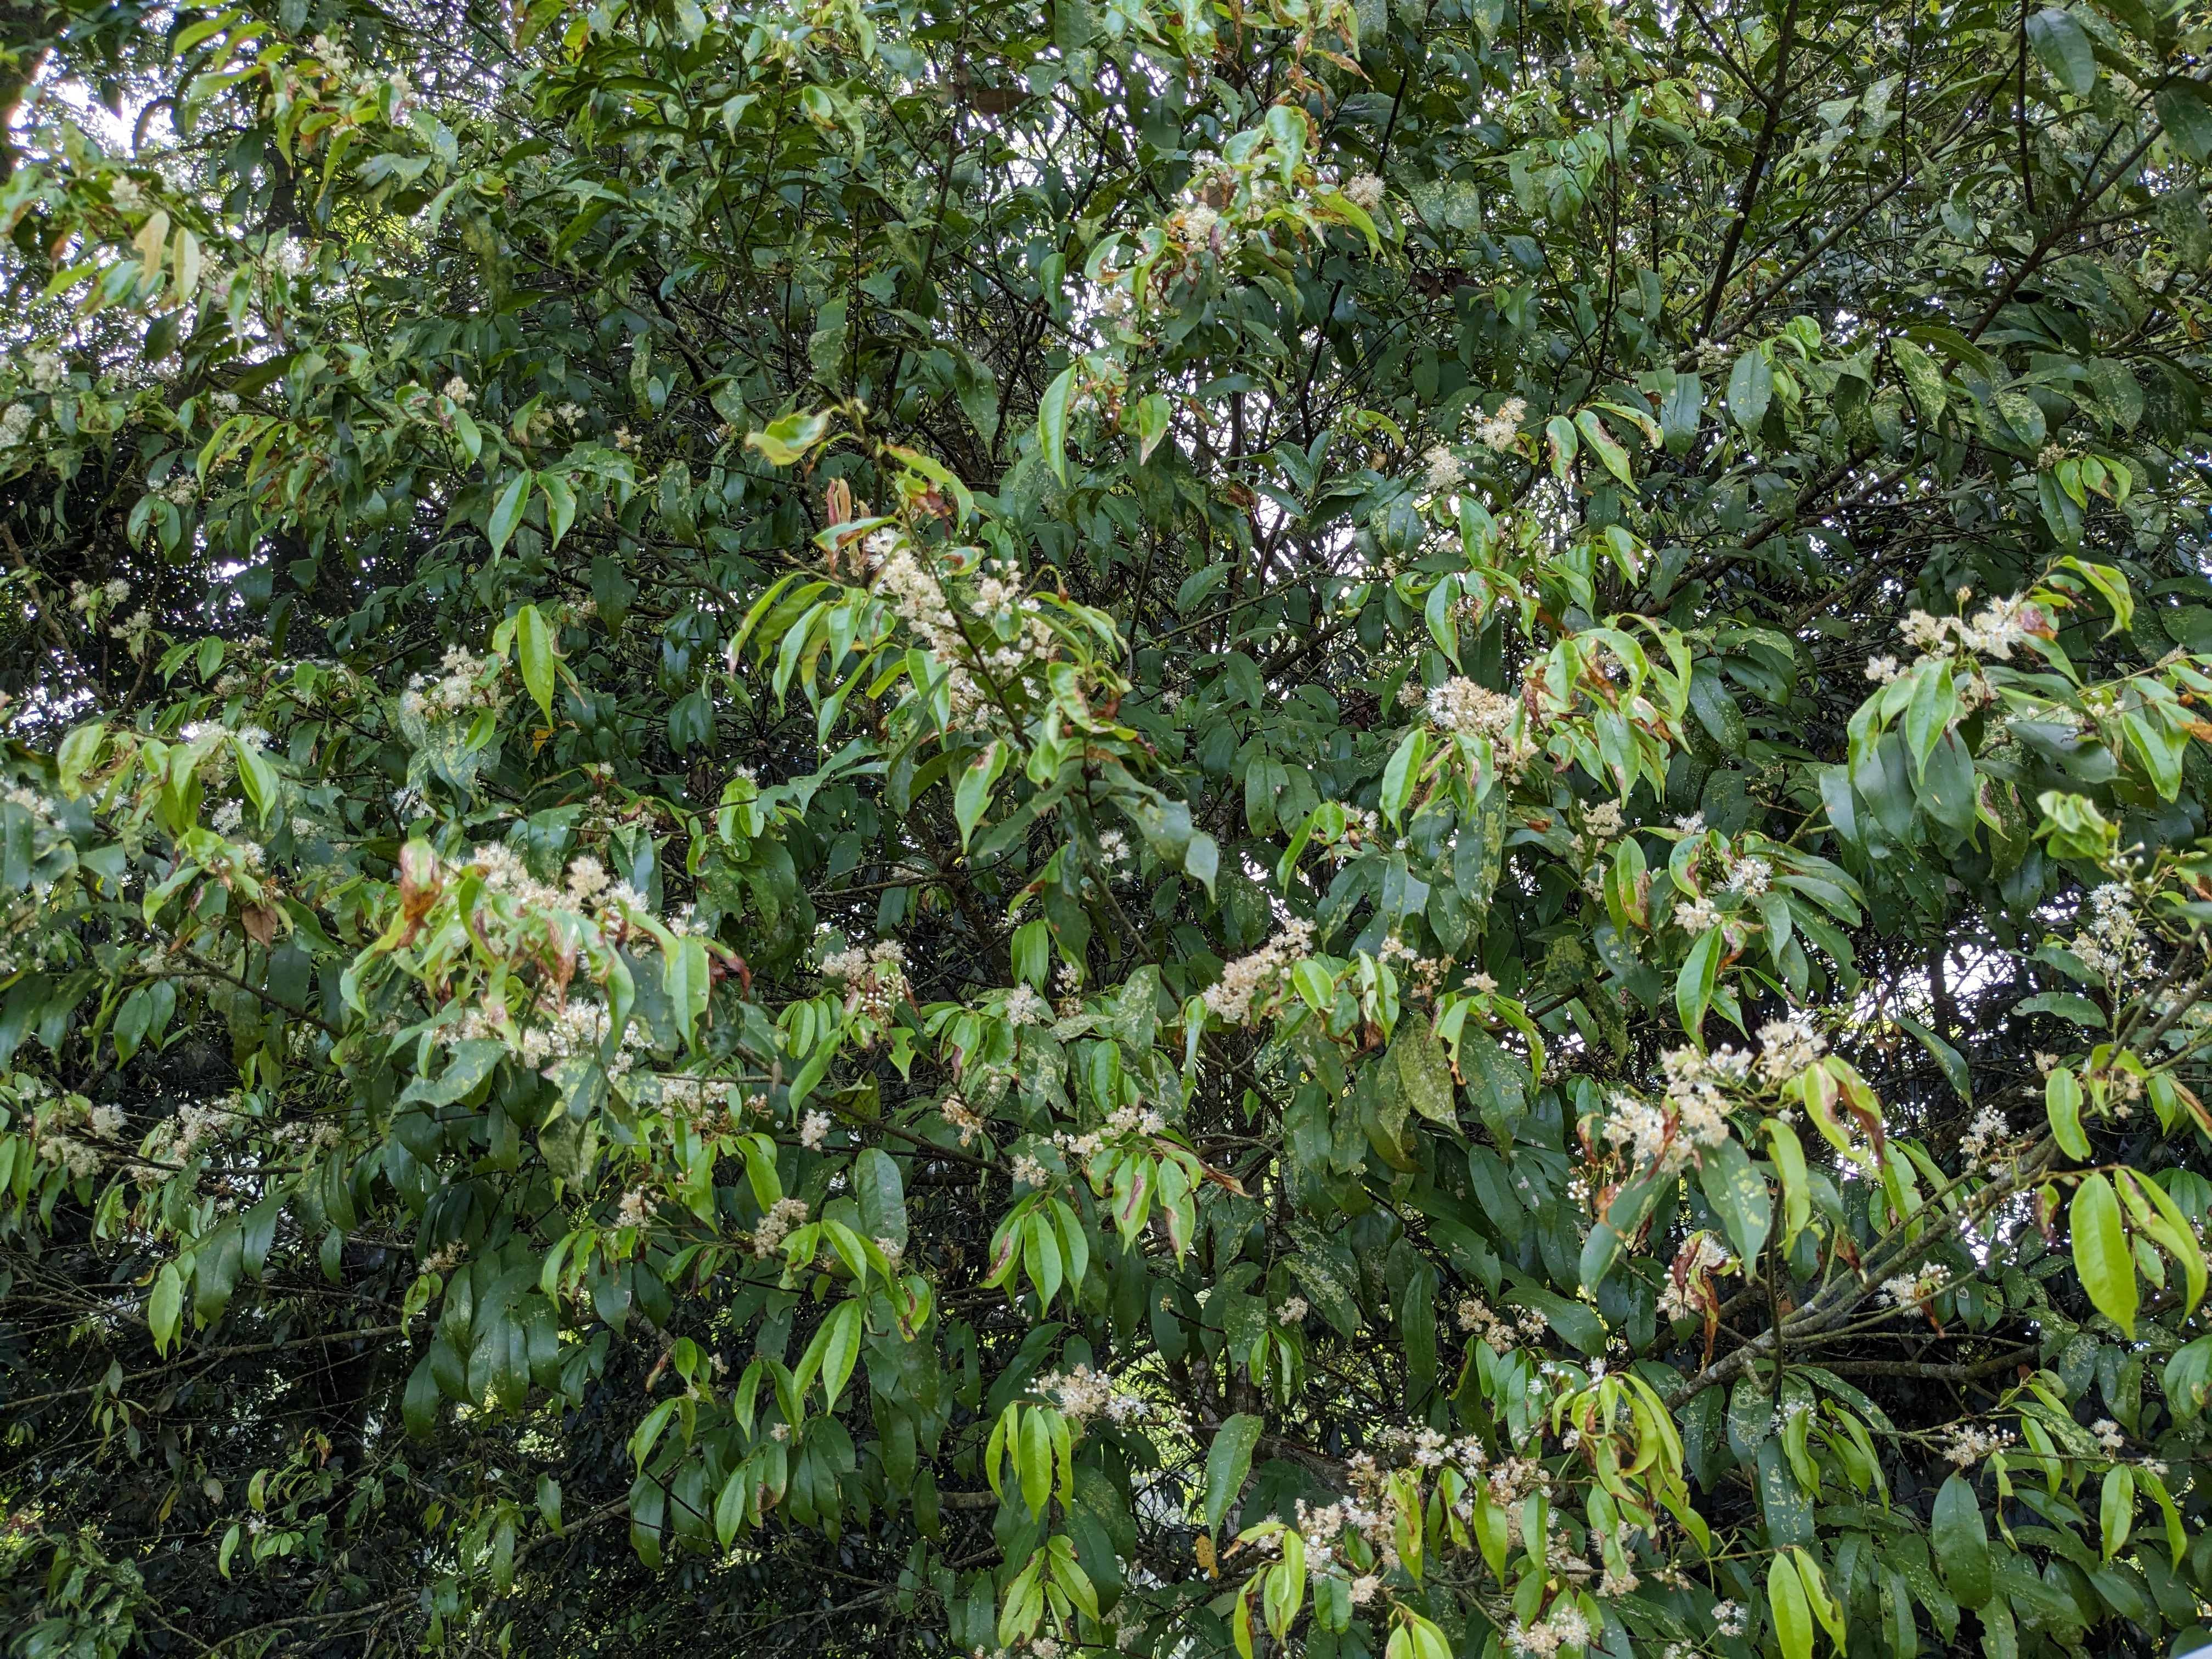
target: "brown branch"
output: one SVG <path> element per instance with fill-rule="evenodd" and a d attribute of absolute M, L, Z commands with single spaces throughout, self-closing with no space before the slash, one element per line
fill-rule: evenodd
<path fill-rule="evenodd" d="M 1965 1382 L 1992 1375 L 2024 1362 L 2033 1361 L 2040 1352 L 2039 1346 L 2032 1344 L 2007 1353 L 1977 1362 L 1955 1364 L 1881 1360 L 1843 1361 L 1824 1364 L 1819 1368 L 1839 1376 L 1909 1376 L 1936 1381 Z"/>

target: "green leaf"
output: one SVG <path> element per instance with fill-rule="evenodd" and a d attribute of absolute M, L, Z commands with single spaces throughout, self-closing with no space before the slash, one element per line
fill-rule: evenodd
<path fill-rule="evenodd" d="M 1717 1147 L 1704 1148 L 1700 1184 L 1742 1262 L 1755 1265 L 1771 1229 L 1772 1218 L 1771 1199 L 1765 1181 L 1752 1164 L 1742 1145 L 1731 1135 Z"/>
<path fill-rule="evenodd" d="M 1767 1576 L 1768 1597 L 1783 1659 L 1810 1659 L 1814 1646 L 1814 1622 L 1793 1550 L 1776 1551 L 1771 1558 Z"/>
<path fill-rule="evenodd" d="M 1399 742 L 1384 769 L 1377 804 L 1390 824 L 1397 825 L 1419 782 L 1428 747 L 1427 727 L 1417 725 Z"/>
<path fill-rule="evenodd" d="M 2202 163 L 2212 155 L 2212 93 L 2195 79 L 2182 77 L 2168 82 L 2154 95 L 2154 111 L 2168 137 L 2190 161 Z"/>
<path fill-rule="evenodd" d="M 437 1382 L 431 1358 L 427 1355 L 415 1366 L 405 1388 L 403 1399 L 403 1425 L 407 1434 L 414 1439 L 428 1439 L 436 1431 L 442 1395 Z"/>
<path fill-rule="evenodd" d="M 521 520 L 533 479 L 533 474 L 526 469 L 511 480 L 496 501 L 489 520 L 487 533 L 495 558 L 499 555 Z"/>
<path fill-rule="evenodd" d="M 1420 1115 L 1449 1128 L 1457 1128 L 1450 1065 L 1425 1013 L 1413 1010 L 1401 1018 L 1389 1050 L 1405 1100 Z"/>
<path fill-rule="evenodd" d="M 282 791 L 277 774 L 258 746 L 242 737 L 234 740 L 232 747 L 237 761 L 240 780 L 259 823 L 265 829 L 282 802 Z"/>
<path fill-rule="evenodd" d="M 2129 1247 L 2120 1206 L 2110 1181 L 2099 1172 L 2082 1178 L 2069 1211 L 2074 1261 L 2085 1290 L 2095 1307 L 2131 1339 L 2139 1302 L 2134 1260 Z"/>
<path fill-rule="evenodd" d="M 1888 344 L 1908 393 L 1924 421 L 1931 424 L 1942 416 L 1948 402 L 1948 389 L 1942 373 L 1928 353 L 1913 341 L 1893 336 Z"/>
<path fill-rule="evenodd" d="M 1987 1604 L 1993 1592 L 1991 1557 L 1984 1521 L 1974 1488 L 1960 1474 L 1948 1476 L 1936 1498 L 1929 1524 L 1929 1543 L 1947 1589 L 1960 1605 L 1977 1609 Z"/>
<path fill-rule="evenodd" d="M 1755 433 L 1764 422 L 1771 401 L 1774 381 L 1772 370 L 1763 352 L 1754 349 L 1741 354 L 1731 372 L 1727 394 L 1729 412 L 1740 428 L 1747 433 Z"/>
<path fill-rule="evenodd" d="M 2014 1014 L 2051 1013 L 2086 1029 L 2101 1029 L 2106 1022 L 2102 1011 L 2088 998 L 2073 993 L 2045 992 L 2027 998 L 2014 1006 Z"/>
<path fill-rule="evenodd" d="M 1573 422 L 1565 415 L 1553 415 L 1547 419 L 1545 428 L 1550 457 L 1550 462 L 1554 476 L 1563 480 L 1566 478 L 1579 449 L 1579 441 Z"/>
<path fill-rule="evenodd" d="M 840 1304 L 827 1321 L 827 1336 L 822 1358 L 822 1376 L 826 1401 L 825 1412 L 834 1414 L 842 1391 L 855 1366 L 860 1352 L 862 1332 L 862 1304 L 857 1299 L 848 1299 Z"/>
<path fill-rule="evenodd" d="M 1811 1222 L 1812 1196 L 1804 1152 L 1794 1127 L 1778 1118 L 1767 1118 L 1763 1124 L 1770 1145 L 1771 1158 L 1784 1194 L 1785 1219 L 1782 1243 L 1785 1251 L 1793 1246 L 1799 1233 Z"/>
<path fill-rule="evenodd" d="M 551 545 L 556 549 L 574 521 L 578 504 L 573 488 L 564 476 L 550 473 L 538 473 L 535 477 L 546 501 L 548 520 Z"/>
<path fill-rule="evenodd" d="M 1700 1036 L 1706 1012 L 1713 998 L 1718 967 L 1724 939 L 1723 928 L 1716 927 L 1698 936 L 1679 974 L 1675 989 L 1676 1008 L 1684 1030 L 1694 1040 Z"/>
<path fill-rule="evenodd" d="M 2100 1506 L 2100 1526 L 2103 1558 L 2109 1562 L 2124 1548 L 2131 1530 L 2136 1499 L 2134 1473 L 2130 1467 L 2122 1463 L 2108 1469 L 2102 1482 Z"/>
<path fill-rule="evenodd" d="M 994 739 L 961 772 L 955 788 L 955 813 L 963 851 L 967 848 L 974 830 L 988 809 L 992 787 L 1006 765 L 1010 747 L 1004 740 Z"/>
<path fill-rule="evenodd" d="M 1634 481 L 1626 449 L 1613 438 L 1595 410 L 1585 409 L 1577 413 L 1575 419 L 1577 428 L 1609 472 L 1623 485 L 1633 489 Z"/>
<path fill-rule="evenodd" d="M 1044 458 L 1054 476 L 1064 487 L 1069 483 L 1066 447 L 1069 406 L 1074 388 L 1079 364 L 1071 362 L 1048 386 L 1038 404 L 1037 428 Z"/>
<path fill-rule="evenodd" d="M 2087 96 L 2096 82 L 2096 64 L 2090 41 L 2082 28 L 2068 12 L 2054 8 L 2045 8 L 2030 17 L 2026 27 L 2038 61 L 2065 90 L 2077 96 Z"/>
<path fill-rule="evenodd" d="M 1147 461 L 1169 429 L 1170 406 L 1166 396 L 1154 392 L 1140 399 L 1136 409 L 1137 428 L 1139 440 L 1139 461 L 1140 466 Z"/>
<path fill-rule="evenodd" d="M 769 423 L 765 428 L 747 434 L 746 444 L 760 452 L 771 465 L 781 467 L 790 466 L 803 459 L 825 437 L 831 417 L 829 411 L 806 415 L 790 413 Z"/>
<path fill-rule="evenodd" d="M 696 936 L 672 936 L 665 950 L 664 988 L 675 1012 L 680 1030 L 687 1044 L 696 1044 L 696 1023 L 708 1009 L 711 990 L 711 964 L 704 940 Z"/>
<path fill-rule="evenodd" d="M 1249 1469 L 1253 1453 L 1264 1427 L 1262 1418 L 1239 1413 L 1223 1421 L 1207 1452 L 1205 1510 L 1208 1532 L 1218 1534 L 1230 1509 L 1242 1490 Z"/>
<path fill-rule="evenodd" d="M 2076 1074 L 2069 1068 L 2054 1071 L 2048 1079 L 2045 1091 L 2047 1115 L 2058 1146 L 2069 1156 L 2082 1162 L 2091 1158 L 2091 1146 L 2079 1121 L 2084 1095 Z"/>
<path fill-rule="evenodd" d="M 147 1304 L 147 1323 L 158 1355 L 165 1357 L 180 1338 L 184 1285 L 176 1262 L 165 1263 L 157 1274 Z"/>
<path fill-rule="evenodd" d="M 872 1238 L 887 1241 L 902 1251 L 908 1241 L 908 1220 L 903 1196 L 903 1182 L 896 1160 L 880 1147 L 865 1147 L 855 1158 L 853 1176 L 854 1193 L 866 1231 Z"/>
<path fill-rule="evenodd" d="M 56 752 L 57 783 L 63 795 L 73 799 L 80 793 L 82 776 L 95 763 L 107 731 L 104 722 L 94 721 L 72 729 L 63 739 Z"/>
<path fill-rule="evenodd" d="M 533 603 L 522 606 L 516 616 L 516 647 L 519 668 L 526 690 L 540 708 L 548 725 L 553 724 L 552 700 L 556 684 L 556 655 L 553 631 Z"/>

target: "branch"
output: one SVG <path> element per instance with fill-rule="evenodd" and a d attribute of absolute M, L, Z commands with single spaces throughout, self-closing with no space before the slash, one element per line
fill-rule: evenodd
<path fill-rule="evenodd" d="M 1977 1362 L 1954 1364 L 1880 1360 L 1843 1361 L 1823 1364 L 1820 1368 L 1838 1376 L 1907 1376 L 1938 1381 L 1963 1382 L 2000 1372 L 2021 1363 L 2033 1361 L 2041 1352 L 2039 1345 L 2030 1344 L 2017 1350 Z"/>

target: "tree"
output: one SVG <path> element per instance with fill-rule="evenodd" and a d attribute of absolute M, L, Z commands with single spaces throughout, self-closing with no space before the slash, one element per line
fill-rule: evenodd
<path fill-rule="evenodd" d="M 8 1640 L 21 1656 L 618 1650 L 1545 1656 L 2160 1653 L 2212 1591 L 2203 1492 L 2212 871 L 2203 198 L 2212 106 L 2194 9 L 1485 0 L 938 8 L 928 2 L 410 8 L 301 0 L 215 12 L 38 0 L 0 60 L 9 356 L 0 373 L 9 934 L 0 996 L 0 1324 Z"/>

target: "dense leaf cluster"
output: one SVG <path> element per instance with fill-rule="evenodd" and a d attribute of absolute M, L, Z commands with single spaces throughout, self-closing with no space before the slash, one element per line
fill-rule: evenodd
<path fill-rule="evenodd" d="M 0 269 L 10 294 L 0 380 L 0 1638 L 26 1659 L 291 1651 L 1195 1654 L 1657 1659 L 2166 1652 L 2212 1594 L 2203 1474 L 2212 962 L 2212 580 L 2205 560 L 2212 35 L 2189 5 L 1379 0 L 398 5 L 296 0 L 216 10 L 35 0 L 0 43 Z"/>

